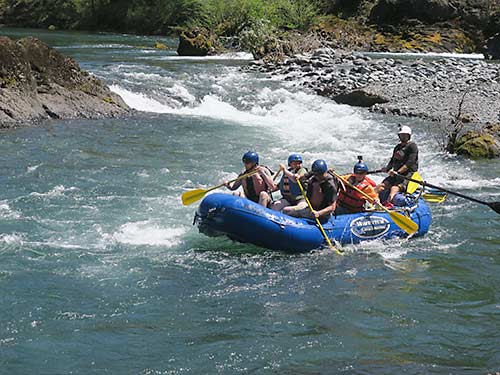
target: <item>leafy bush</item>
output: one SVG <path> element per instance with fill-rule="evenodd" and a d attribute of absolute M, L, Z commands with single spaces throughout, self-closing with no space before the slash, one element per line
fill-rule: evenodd
<path fill-rule="evenodd" d="M 222 35 L 236 35 L 242 30 L 258 21 L 265 21 L 270 23 L 274 27 L 282 29 L 306 29 L 312 22 L 318 13 L 318 8 L 313 0 L 204 0 L 200 0 L 200 10 L 199 15 L 191 20 L 192 23 L 199 24 L 216 31 Z"/>

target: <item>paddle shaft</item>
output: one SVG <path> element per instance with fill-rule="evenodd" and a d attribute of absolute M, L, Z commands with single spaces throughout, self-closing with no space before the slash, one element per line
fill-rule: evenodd
<path fill-rule="evenodd" d="M 330 248 L 340 255 L 342 254 L 331 242 L 318 218 L 315 217 L 316 222 L 325 240 Z M 297 179 L 297 183 L 305 200 L 308 205 L 308 206 L 313 214 L 314 210 L 300 181 L 300 179 Z"/>
<path fill-rule="evenodd" d="M 182 201 L 184 205 L 188 205 L 193 203 L 199 200 L 209 192 L 225 185 L 225 183 L 220 184 L 208 189 L 197 189 L 184 192 L 181 197 Z M 240 176 L 228 182 L 230 183 L 245 178 L 254 174 L 258 172 L 258 170 L 255 170 Z"/>
<path fill-rule="evenodd" d="M 345 179 L 334 171 L 331 171 L 333 175 L 342 181 L 347 185 L 361 194 L 371 203 L 375 202 L 373 201 L 375 200 L 363 191 L 352 184 L 346 179 Z M 382 208 L 387 210 L 388 209 L 380 204 L 377 204 Z"/>
<path fill-rule="evenodd" d="M 428 186 L 448 193 L 454 195 L 479 203 L 479 204 L 483 204 L 491 207 L 492 203 L 484 201 L 468 196 L 464 195 L 460 193 L 449 190 L 432 184 L 425 181 L 419 181 L 396 173 L 397 176 L 402 178 L 419 184 L 423 186 Z"/>
<path fill-rule="evenodd" d="M 245 174 L 241 175 L 234 179 L 227 182 L 228 184 L 245 178 L 257 173 L 258 172 L 257 168 L 256 170 L 249 172 Z M 222 183 L 218 185 L 208 189 L 205 191 L 208 192 L 214 190 L 223 186 L 225 186 L 226 183 Z"/>

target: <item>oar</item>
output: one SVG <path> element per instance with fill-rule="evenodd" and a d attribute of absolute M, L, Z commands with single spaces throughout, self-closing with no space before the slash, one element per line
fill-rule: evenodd
<path fill-rule="evenodd" d="M 480 204 L 487 205 L 497 213 L 500 214 L 500 202 L 488 202 L 477 199 L 463 194 L 446 189 L 429 183 L 425 181 L 419 181 L 396 173 L 396 175 L 407 180 L 412 181 L 419 184 L 423 186 L 428 186 L 445 192 L 454 195 L 458 196 L 465 199 L 473 201 Z"/>
<path fill-rule="evenodd" d="M 196 189 L 184 192 L 181 197 L 183 205 L 189 205 L 203 198 L 205 194 L 211 191 L 221 187 L 225 185 L 225 182 L 216 186 L 206 189 Z M 232 180 L 227 182 L 230 183 L 243 179 L 252 175 L 258 172 L 258 170 L 255 170 L 248 173 L 242 175 Z"/>
<path fill-rule="evenodd" d="M 406 193 L 411 194 L 413 194 L 417 189 L 419 185 L 415 182 L 410 182 L 407 187 L 406 192 Z M 416 180 L 418 181 L 422 181 L 423 180 L 419 173 L 418 172 L 414 172 L 411 177 Z M 377 170 L 369 171 L 366 173 L 371 174 L 376 174 L 380 173 L 385 172 L 384 170 L 380 169 Z"/>
<path fill-rule="evenodd" d="M 324 230 L 324 229 L 318 218 L 315 218 L 317 224 L 324 238 L 331 250 L 335 251 L 338 255 L 342 255 L 342 252 L 334 246 Z M 301 184 L 300 179 L 296 179 L 297 182 L 303 196 L 308 205 L 311 212 L 311 214 L 314 210 L 310 202 L 304 189 Z"/>
<path fill-rule="evenodd" d="M 390 215 L 391 219 L 393 220 L 395 224 L 408 234 L 415 234 L 418 230 L 418 225 L 413 221 L 409 218 L 397 212 L 388 210 L 388 209 L 379 203 L 377 203 L 377 207 L 378 206 Z M 336 173 L 336 172 L 332 171 L 332 174 L 336 177 L 341 180 L 347 185 L 362 195 L 373 204 L 374 199 L 364 192 Z"/>
<path fill-rule="evenodd" d="M 419 184 L 413 181 L 410 181 L 407 186 L 406 191 L 406 193 L 411 194 L 412 194 L 418 189 L 419 185 Z M 413 179 L 417 181 L 423 181 L 422 177 L 421 176 L 418 172 L 414 172 L 411 177 Z"/>
<path fill-rule="evenodd" d="M 444 195 L 430 193 L 424 191 L 422 198 L 426 201 L 432 203 L 441 203 L 445 201 L 447 197 L 447 194 L 442 194 Z M 414 193 L 419 185 L 415 182 L 410 182 L 407 187 L 406 193 L 410 194 Z M 418 172 L 414 172 L 412 178 L 419 181 L 424 181 Z M 376 174 L 386 172 L 380 169 L 378 170 L 369 171 L 368 174 Z"/>

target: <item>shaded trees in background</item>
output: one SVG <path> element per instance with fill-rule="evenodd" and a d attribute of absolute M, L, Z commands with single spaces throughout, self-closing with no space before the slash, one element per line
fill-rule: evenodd
<path fill-rule="evenodd" d="M 29 27 L 40 27 L 45 28 L 51 25 L 65 29 L 109 30 L 148 33 L 168 34 L 174 28 L 193 25 L 206 27 L 221 35 L 234 35 L 250 24 L 258 20 L 266 20 L 276 28 L 306 29 L 318 13 L 318 4 L 316 0 L 0 0 L 0 23 Z"/>

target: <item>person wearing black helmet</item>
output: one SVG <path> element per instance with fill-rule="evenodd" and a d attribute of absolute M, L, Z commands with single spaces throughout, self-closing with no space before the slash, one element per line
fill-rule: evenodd
<path fill-rule="evenodd" d="M 294 153 L 289 155 L 288 160 L 288 169 L 284 164 L 280 164 L 280 170 L 284 172 L 278 185 L 282 198 L 274 202 L 271 207 L 273 210 L 280 211 L 284 208 L 290 206 L 294 206 L 303 202 L 305 202 L 304 198 L 297 183 L 296 179 L 304 176 L 308 171 L 302 166 L 303 160 L 300 154 Z"/>
<path fill-rule="evenodd" d="M 382 192 L 389 190 L 389 195 L 387 200 L 391 206 L 394 196 L 401 191 L 405 191 L 408 181 L 396 175 L 396 173 L 409 177 L 418 170 L 418 148 L 415 142 L 411 141 L 412 132 L 410 127 L 406 126 L 400 126 L 398 136 L 400 140 L 399 144 L 395 146 L 392 156 L 386 167 L 381 170 L 388 172 L 389 176 L 384 179 L 381 184 L 376 186 L 375 191 L 381 196 Z"/>
<path fill-rule="evenodd" d="M 318 159 L 312 165 L 311 172 L 307 173 L 303 178 L 307 181 L 307 190 L 306 195 L 310 202 L 313 210 L 311 211 L 306 202 L 301 203 L 294 206 L 284 208 L 283 212 L 291 216 L 308 218 L 313 219 L 317 218 L 323 222 L 329 219 L 331 214 L 335 211 L 338 192 L 337 180 L 328 172 L 327 164 L 324 160 Z"/>
<path fill-rule="evenodd" d="M 240 175 L 246 174 L 256 170 L 258 172 L 241 180 L 236 181 L 232 183 L 225 182 L 224 185 L 229 189 L 233 191 L 237 189 L 241 186 L 243 187 L 244 196 L 251 201 L 258 203 L 265 207 L 268 207 L 272 200 L 271 196 L 271 192 L 276 190 L 277 187 L 272 178 L 272 174 L 268 167 L 262 166 L 259 165 L 259 157 L 257 153 L 253 151 L 248 151 L 243 155 L 242 160 L 245 170 Z"/>
<path fill-rule="evenodd" d="M 339 196 L 337 202 L 336 214 L 356 213 L 365 211 L 365 204 L 367 200 L 364 196 L 346 184 L 339 192 Z M 374 189 L 376 183 L 367 176 L 369 168 L 363 161 L 359 155 L 358 160 L 353 169 L 353 174 L 349 174 L 342 177 L 372 198 L 375 202 L 379 202 L 378 195 Z"/>

